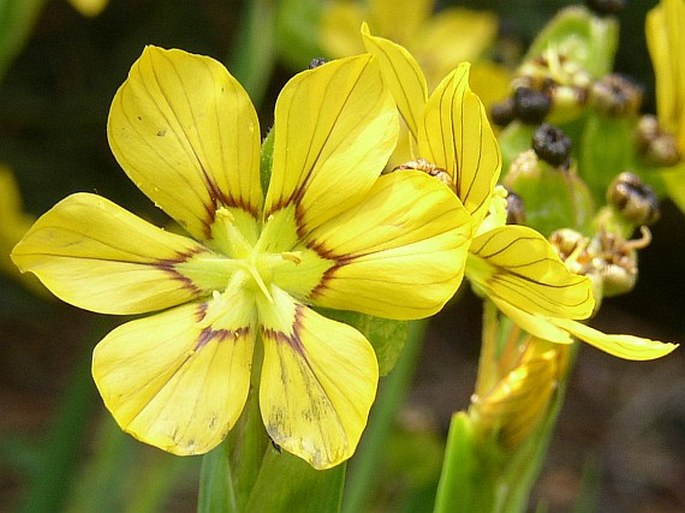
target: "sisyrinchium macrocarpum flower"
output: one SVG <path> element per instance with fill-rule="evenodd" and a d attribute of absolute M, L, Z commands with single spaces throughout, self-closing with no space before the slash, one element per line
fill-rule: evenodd
<path fill-rule="evenodd" d="M 311 306 L 349 310 L 395 319 L 415 319 L 435 314 L 453 294 L 462 279 L 471 227 L 467 212 L 446 186 L 415 170 L 379 176 L 398 138 L 398 116 L 393 100 L 384 87 L 374 57 L 366 55 L 335 61 L 297 75 L 280 91 L 275 110 L 272 175 L 265 195 L 260 184 L 260 129 L 256 113 L 245 91 L 218 61 L 181 51 L 147 47 L 114 97 L 108 121 L 108 140 L 118 163 L 142 191 L 186 230 L 190 238 L 157 228 L 102 197 L 85 193 L 70 195 L 41 217 L 11 255 L 21 269 L 35 273 L 59 298 L 85 309 L 110 314 L 156 313 L 123 324 L 107 335 L 94 349 L 92 373 L 103 400 L 121 427 L 140 440 L 176 454 L 201 454 L 218 445 L 240 416 L 250 389 L 253 355 L 264 354 L 254 365 L 259 374 L 259 404 L 266 430 L 275 443 L 320 469 L 332 467 L 350 457 L 356 447 L 377 390 L 378 364 L 370 343 L 358 330 L 320 315 Z"/>
<path fill-rule="evenodd" d="M 470 214 L 473 232 L 464 273 L 476 291 L 490 300 L 510 319 L 532 335 L 553 342 L 570 344 L 575 336 L 607 352 L 624 358 L 644 360 L 662 356 L 675 349 L 675 345 L 624 335 L 607 335 L 578 322 L 592 315 L 595 304 L 590 278 L 569 271 L 555 249 L 544 236 L 530 227 L 506 224 L 506 191 L 497 184 L 501 166 L 501 159 L 496 138 L 489 124 L 482 103 L 468 85 L 469 64 L 463 63 L 447 76 L 429 96 L 426 81 L 418 64 L 406 49 L 386 39 L 370 35 L 367 26 L 362 31 L 368 53 L 378 56 L 382 75 L 394 97 L 409 131 L 416 159 L 400 167 L 421 169 L 449 184 Z"/>
<path fill-rule="evenodd" d="M 485 58 L 487 53 L 495 44 L 498 28 L 497 16 L 489 12 L 456 7 L 442 8 L 436 12 L 436 0 L 370 0 L 363 2 L 352 2 L 345 0 L 333 0 L 324 7 L 321 17 L 320 37 L 324 51 L 334 57 L 344 57 L 362 52 L 364 47 L 359 37 L 359 27 L 366 21 L 374 33 L 398 43 L 410 50 L 420 63 L 431 87 L 436 86 L 442 78 L 460 62 L 466 60 L 474 62 L 475 89 L 486 103 L 498 101 L 507 93 L 510 76 L 505 67 Z"/>

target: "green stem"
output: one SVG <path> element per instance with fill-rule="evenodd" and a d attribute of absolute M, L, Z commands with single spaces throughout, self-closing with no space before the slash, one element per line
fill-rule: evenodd
<path fill-rule="evenodd" d="M 259 105 L 263 99 L 275 61 L 275 31 L 276 9 L 274 0 L 252 0 L 243 3 L 243 18 L 240 24 L 236 43 L 232 49 L 228 62 L 229 69 L 248 92 L 254 104 Z"/>
<path fill-rule="evenodd" d="M 244 511 L 259 474 L 268 442 L 259 411 L 258 394 L 263 349 L 260 340 L 255 346 L 254 363 L 251 379 L 251 386 L 245 408 L 240 418 L 229 434 L 226 440 L 218 447 L 203 457 L 198 506 L 198 513 L 236 513 Z"/>
<path fill-rule="evenodd" d="M 409 330 L 406 344 L 395 367 L 382 384 L 378 397 L 371 412 L 369 423 L 354 458 L 351 463 L 343 505 L 342 513 L 355 513 L 363 511 L 375 486 L 375 479 L 382 446 L 391 428 L 397 412 L 402 404 L 412 380 L 422 345 L 427 325 L 427 321 L 418 321 L 409 323 Z"/>

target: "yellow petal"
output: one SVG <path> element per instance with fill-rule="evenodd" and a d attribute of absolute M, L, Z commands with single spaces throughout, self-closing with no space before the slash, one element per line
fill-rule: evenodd
<path fill-rule="evenodd" d="M 428 97 L 426 80 L 420 66 L 408 51 L 401 46 L 387 39 L 370 35 L 368 25 L 362 25 L 362 34 L 366 51 L 375 56 L 378 60 L 384 82 L 396 101 L 397 107 L 406 123 L 414 139 L 418 140 L 419 127 L 422 119 L 424 107 Z"/>
<path fill-rule="evenodd" d="M 551 319 L 555 324 L 587 343 L 614 356 L 630 360 L 644 361 L 658 358 L 668 354 L 678 347 L 678 344 L 666 343 L 654 340 L 628 335 L 609 335 L 578 322 L 565 319 Z"/>
<path fill-rule="evenodd" d="M 663 0 L 660 4 L 649 12 L 646 19 L 646 37 L 655 72 L 656 86 L 657 111 L 661 122 L 667 130 L 675 134 L 679 143 L 680 148 L 685 148 L 685 64 L 681 58 L 685 53 L 685 36 L 682 31 L 682 27 L 685 22 L 685 3 L 681 0 Z"/>
<path fill-rule="evenodd" d="M 175 270 L 174 266 L 211 252 L 189 238 L 166 232 L 146 222 L 103 197 L 86 193 L 68 196 L 40 218 L 13 251 L 12 259 L 24 271 L 31 271 L 59 298 L 78 307 L 102 313 L 129 314 L 161 309 L 188 301 L 206 292 L 203 288 Z"/>
<path fill-rule="evenodd" d="M 265 212 L 267 216 L 291 203 L 297 204 L 300 229 L 307 231 L 332 218 L 359 202 L 371 187 L 383 168 L 396 143 L 399 127 L 396 110 L 389 94 L 384 89 L 377 66 L 368 55 L 331 62 L 297 75 L 286 84 L 277 101 L 274 126 L 275 132 L 273 170 L 267 195 Z"/>
<path fill-rule="evenodd" d="M 350 326 L 330 320 L 295 301 L 277 287 L 272 287 L 273 303 L 260 305 L 260 318 L 264 343 L 264 356 L 260 388 L 260 406 L 263 419 L 270 437 L 283 448 L 307 461 L 317 469 L 330 468 L 348 459 L 354 452 L 367 421 L 369 411 L 375 396 L 378 379 L 378 366 L 372 347 L 362 334 Z"/>
<path fill-rule="evenodd" d="M 143 192 L 196 238 L 209 240 L 216 210 L 221 207 L 239 207 L 256 215 L 260 210 L 262 199 L 259 172 L 260 129 L 255 111 L 245 91 L 220 63 L 210 58 L 175 50 L 168 51 L 148 46 L 133 66 L 127 79 L 115 95 L 109 115 L 108 134 L 111 148 L 120 165 Z"/>
<path fill-rule="evenodd" d="M 487 214 L 490 196 L 499 176 L 501 165 L 501 158 L 496 139 L 488 121 L 484 107 L 478 97 L 470 90 L 468 82 L 469 72 L 469 63 L 461 63 L 451 74 L 446 77 L 431 95 L 426 106 L 424 119 L 419 132 L 419 155 L 447 171 L 453 179 L 457 195 L 473 218 L 476 227 Z"/>
<path fill-rule="evenodd" d="M 490 296 L 489 299 L 493 301 L 499 310 L 517 325 L 529 333 L 541 339 L 560 344 L 570 344 L 574 341 L 569 334 L 551 322 L 548 318 L 537 315 L 530 314 L 519 309 L 507 302 L 495 297 Z"/>
<path fill-rule="evenodd" d="M 93 356 L 92 373 L 105 404 L 123 430 L 139 440 L 178 455 L 201 454 L 210 450 L 221 442 L 240 416 L 247 397 L 255 334 L 253 305 L 232 296 L 229 305 L 189 304 L 149 317 L 129 322 L 115 329 L 96 346 Z"/>
<path fill-rule="evenodd" d="M 594 307 L 594 298 L 590 280 L 586 277 L 570 273 L 547 240 L 533 229 L 523 226 L 506 225 L 488 232 L 475 238 L 470 249 L 466 269 L 466 276 L 489 297 L 505 302 L 528 313 L 546 316 L 580 319 L 590 317 Z"/>
<path fill-rule="evenodd" d="M 327 272 L 321 285 L 314 292 L 312 299 L 317 305 L 360 312 L 393 319 L 412 319 L 425 317 L 436 313 L 456 291 L 462 279 L 466 253 L 471 234 L 470 219 L 464 208 L 445 185 L 420 171 L 395 171 L 381 177 L 361 204 L 327 223 L 307 237 L 308 244 L 326 258 L 335 261 L 335 266 Z"/>

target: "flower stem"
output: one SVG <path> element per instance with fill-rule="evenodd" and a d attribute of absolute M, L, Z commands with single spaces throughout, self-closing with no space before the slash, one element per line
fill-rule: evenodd
<path fill-rule="evenodd" d="M 377 400 L 371 412 L 369 423 L 353 460 L 344 499 L 342 513 L 353 513 L 365 510 L 371 493 L 377 484 L 375 478 L 378 467 L 378 459 L 382 453 L 381 449 L 395 418 L 396 413 L 402 404 L 407 391 L 413 377 L 416 364 L 423 342 L 427 323 L 420 321 L 410 322 L 406 344 L 395 367 L 382 384 Z"/>

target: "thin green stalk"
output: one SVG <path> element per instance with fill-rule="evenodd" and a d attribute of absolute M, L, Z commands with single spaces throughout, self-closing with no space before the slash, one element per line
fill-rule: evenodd
<path fill-rule="evenodd" d="M 239 26 L 237 38 L 228 60 L 228 66 L 231 72 L 246 89 L 255 105 L 259 105 L 264 97 L 275 61 L 275 34 L 276 8 L 274 0 L 252 0 L 243 3 L 243 18 Z"/>
<path fill-rule="evenodd" d="M 483 453 L 470 418 L 466 412 L 458 412 L 453 415 L 450 425 L 442 470 L 435 502 L 434 513 L 468 513 L 472 512 L 485 513 L 491 512 L 494 500 L 495 481 L 488 471 L 489 465 L 483 465 Z"/>
<path fill-rule="evenodd" d="M 401 355 L 395 367 L 382 384 L 376 401 L 371 412 L 369 422 L 351 466 L 344 497 L 342 513 L 358 513 L 363 511 L 376 484 L 374 479 L 378 466 L 381 453 L 381 448 L 391 428 L 397 412 L 402 405 L 408 389 L 411 383 L 422 346 L 427 325 L 427 321 L 417 321 L 409 323 L 409 330 L 407 340 Z"/>

